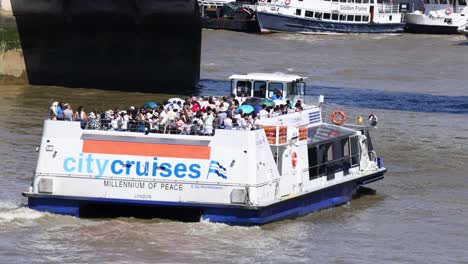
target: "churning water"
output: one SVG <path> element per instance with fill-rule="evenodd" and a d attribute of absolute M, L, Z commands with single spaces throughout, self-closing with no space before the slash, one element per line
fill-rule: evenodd
<path fill-rule="evenodd" d="M 319 36 L 279 34 L 254 35 L 221 31 L 205 31 L 203 35 L 202 76 L 201 89 L 203 94 L 228 94 L 229 82 L 222 81 L 232 73 L 253 72 L 277 72 L 294 73 L 308 77 L 309 94 L 325 94 L 326 102 L 324 118 L 328 120 L 330 111 L 343 109 L 352 123 L 359 115 L 378 114 L 380 122 L 373 134 L 374 146 L 389 170 L 384 180 L 369 185 L 377 191 L 375 195 L 359 197 L 346 205 L 321 211 L 293 220 L 286 220 L 260 227 L 235 227 L 207 222 L 187 223 L 156 219 L 148 220 L 129 218 L 105 219 L 82 219 L 39 212 L 28 209 L 21 194 L 30 184 L 37 156 L 34 150 L 40 141 L 42 121 L 48 113 L 48 106 L 54 101 L 67 101 L 76 107 L 80 105 L 101 110 L 140 104 L 149 100 L 158 100 L 159 95 L 50 87 L 2 87 L 0 101 L 0 263 L 84 263 L 236 262 L 245 263 L 263 262 L 294 263 L 468 263 L 468 127 L 468 97 L 467 84 L 468 46 L 462 36 L 391 35 L 353 35 Z"/>

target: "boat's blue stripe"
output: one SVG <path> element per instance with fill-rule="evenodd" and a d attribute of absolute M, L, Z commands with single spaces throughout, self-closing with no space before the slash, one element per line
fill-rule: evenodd
<path fill-rule="evenodd" d="M 252 207 L 236 205 L 228 205 L 176 202 L 170 202 L 138 200 L 102 198 L 58 196 L 50 195 L 25 194 L 29 199 L 29 207 L 38 210 L 67 215 L 80 216 L 80 207 L 82 203 L 87 204 L 111 204 L 142 205 L 160 207 L 197 208 L 202 212 L 202 217 L 211 221 L 239 225 L 259 225 L 287 218 L 301 216 L 311 212 L 345 203 L 350 200 L 356 188 L 372 179 L 382 179 L 386 169 L 382 170 L 366 177 L 342 183 L 320 190 L 289 199 L 264 207 Z"/>

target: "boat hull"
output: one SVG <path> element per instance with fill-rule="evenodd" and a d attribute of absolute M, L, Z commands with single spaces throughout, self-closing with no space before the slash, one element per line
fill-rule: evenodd
<path fill-rule="evenodd" d="M 425 34 L 461 34 L 457 31 L 458 27 L 456 26 L 445 26 L 437 25 L 417 24 L 407 23 L 405 27 L 405 31 L 410 33 Z"/>
<path fill-rule="evenodd" d="M 399 33 L 403 32 L 404 27 L 404 23 L 391 23 L 385 24 L 369 23 L 365 24 L 349 23 L 340 23 L 328 21 L 307 19 L 268 13 L 258 12 L 257 14 L 260 27 L 263 32 L 277 32 L 312 33 Z"/>
<path fill-rule="evenodd" d="M 284 219 L 302 216 L 314 211 L 340 205 L 350 201 L 357 188 L 368 183 L 382 179 L 386 169 L 382 169 L 374 173 L 354 180 L 334 185 L 327 188 L 293 197 L 264 207 L 256 207 L 236 205 L 225 205 L 175 202 L 164 202 L 141 200 L 115 199 L 104 198 L 74 197 L 23 193 L 28 199 L 28 205 L 31 209 L 53 213 L 78 217 L 86 217 L 93 210 L 104 212 L 101 208 L 109 207 L 114 214 L 118 209 L 130 210 L 136 207 L 144 208 L 146 215 L 181 220 L 187 219 L 196 220 L 204 219 L 209 221 L 235 225 L 260 225 Z M 132 215 L 125 212 L 117 212 L 123 215 Z"/>

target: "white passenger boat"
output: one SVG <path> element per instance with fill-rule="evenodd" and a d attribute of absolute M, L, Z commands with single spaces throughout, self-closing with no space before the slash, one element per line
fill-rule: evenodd
<path fill-rule="evenodd" d="M 147 214 L 175 215 L 237 225 L 259 225 L 286 218 L 301 216 L 313 211 L 346 203 L 351 199 L 358 187 L 383 178 L 386 171 L 373 149 L 369 133 L 370 127 L 362 126 L 353 128 L 323 122 L 321 112 L 323 95 L 312 101 L 306 94 L 304 78 L 294 75 L 272 74 L 231 75 L 232 92 L 242 101 L 247 96 L 269 97 L 276 91 L 282 91 L 284 97 L 310 103 L 302 105 L 302 111 L 267 117 L 262 120 L 262 127 L 254 130 L 229 129 L 216 129 L 214 135 L 207 136 L 175 134 L 93 130 L 82 129 L 79 122 L 45 120 L 37 164 L 31 188 L 22 195 L 27 196 L 29 207 L 37 210 L 80 217 L 92 212 L 111 208 L 113 213 L 134 208 L 144 208 Z M 339 124 L 343 121 L 337 118 L 335 122 Z"/>
<path fill-rule="evenodd" d="M 422 11 L 418 10 L 406 14 L 406 31 L 413 33 L 436 34 L 459 34 L 457 29 L 464 24 L 467 23 L 468 17 L 468 10 L 466 7 L 466 0 L 424 0 L 424 6 Z"/>
<path fill-rule="evenodd" d="M 259 2 L 257 8 L 257 18 L 262 32 L 284 32 L 307 33 L 395 33 L 402 32 L 404 27 L 402 11 L 406 10 L 407 4 L 398 4 L 390 2 L 385 2 L 381 0 L 311 0 L 307 1 L 297 0 L 265 0 Z"/>
<path fill-rule="evenodd" d="M 458 32 L 466 36 L 467 40 L 468 38 L 468 23 L 467 23 L 463 25 L 458 28 Z"/>

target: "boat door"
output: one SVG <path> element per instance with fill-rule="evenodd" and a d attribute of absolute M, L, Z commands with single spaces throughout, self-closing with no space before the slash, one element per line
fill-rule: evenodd
<path fill-rule="evenodd" d="M 370 23 L 374 23 L 374 5 L 371 5 L 370 8 Z"/>

